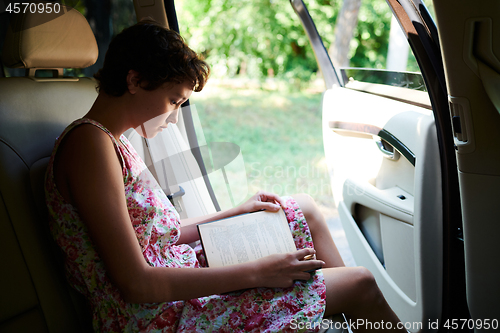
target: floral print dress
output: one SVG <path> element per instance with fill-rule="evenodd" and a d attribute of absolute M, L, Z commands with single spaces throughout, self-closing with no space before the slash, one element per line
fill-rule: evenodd
<path fill-rule="evenodd" d="M 146 261 L 150 266 L 198 268 L 204 265 L 200 247 L 196 250 L 185 244 L 175 245 L 180 236 L 180 220 L 178 214 L 166 196 L 149 174 L 144 163 L 123 135 L 118 142 L 107 129 L 97 122 L 83 117 L 69 125 L 57 140 L 48 166 L 45 186 L 47 203 L 51 217 L 50 227 L 54 238 L 65 254 L 65 261 L 67 276 L 71 284 L 89 300 L 92 307 L 94 330 L 105 332 L 296 332 L 298 327 L 314 327 L 312 323 L 320 323 L 323 317 L 326 291 L 321 270 L 316 271 L 309 281 L 297 281 L 291 288 L 258 288 L 182 301 L 135 304 L 125 302 L 118 289 L 110 280 L 86 228 L 75 207 L 65 201 L 55 186 L 53 172 L 53 161 L 60 142 L 70 130 L 81 124 L 93 124 L 109 135 L 121 160 L 124 185 L 130 219 Z M 310 231 L 299 207 L 291 197 L 287 197 L 285 211 L 297 248 L 313 247 Z"/>

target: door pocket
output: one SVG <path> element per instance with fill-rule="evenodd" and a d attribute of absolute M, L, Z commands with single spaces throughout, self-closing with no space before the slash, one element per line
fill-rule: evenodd
<path fill-rule="evenodd" d="M 415 302 L 416 300 L 415 260 L 413 216 L 414 199 L 412 195 L 397 186 L 385 189 L 378 189 L 372 184 L 352 179 L 347 179 L 344 184 L 344 190 L 343 195 L 345 204 L 354 222 L 365 241 L 369 245 L 369 249 L 365 247 L 366 251 L 372 252 L 371 256 L 364 258 L 378 258 L 372 265 L 380 264 L 390 278 L 407 297 Z"/>

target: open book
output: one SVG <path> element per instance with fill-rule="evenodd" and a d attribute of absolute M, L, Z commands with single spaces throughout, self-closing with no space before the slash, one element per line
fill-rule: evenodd
<path fill-rule="evenodd" d="M 209 267 L 221 267 L 250 261 L 264 257 L 272 254 L 293 252 L 297 251 L 286 217 L 282 209 L 277 212 L 260 211 L 236 216 L 220 220 L 199 224 L 198 227 L 200 238 Z"/>

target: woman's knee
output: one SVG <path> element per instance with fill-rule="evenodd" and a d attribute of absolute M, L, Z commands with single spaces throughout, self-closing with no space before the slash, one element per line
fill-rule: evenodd
<path fill-rule="evenodd" d="M 348 315 L 356 315 L 369 312 L 384 299 L 376 283 L 374 276 L 369 270 L 364 267 L 343 267 L 341 268 L 328 268 L 324 270 L 325 281 L 327 288 L 327 307 L 330 313 L 342 312 Z"/>
<path fill-rule="evenodd" d="M 300 194 L 296 194 L 292 195 L 292 196 L 295 200 L 302 211 L 306 219 L 307 220 L 312 218 L 312 219 L 316 218 L 316 215 L 320 213 L 317 205 L 315 201 L 309 194 L 305 193 L 298 193 Z"/>
<path fill-rule="evenodd" d="M 307 206 L 314 205 L 314 200 L 309 194 L 305 193 L 296 193 L 298 194 L 293 194 L 292 196 L 302 209 L 306 209 L 310 207 Z"/>
<path fill-rule="evenodd" d="M 383 296 L 376 282 L 375 278 L 371 272 L 365 267 L 360 266 L 354 268 L 356 272 L 353 272 L 353 279 L 355 279 L 355 283 L 359 291 L 359 295 L 358 293 L 360 303 L 367 305 L 372 304 L 376 304 L 382 300 L 383 300 Z"/>

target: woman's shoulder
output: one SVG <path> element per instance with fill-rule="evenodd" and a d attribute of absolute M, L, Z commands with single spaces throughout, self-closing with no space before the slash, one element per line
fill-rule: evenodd
<path fill-rule="evenodd" d="M 113 148 L 113 141 L 109 134 L 90 123 L 83 123 L 73 128 L 65 134 L 60 143 L 59 142 L 58 154 L 64 155 L 68 155 L 77 160 L 90 158 L 93 155 L 98 155 L 103 152 L 110 151 L 110 148 Z"/>
<path fill-rule="evenodd" d="M 64 134 L 59 143 L 57 153 L 54 157 L 53 167 L 54 179 L 56 185 L 64 199 L 71 202 L 71 195 L 70 184 L 80 183 L 84 178 L 86 183 L 92 183 L 92 179 L 98 179 L 97 174 L 110 173 L 119 172 L 121 177 L 121 162 L 117 157 L 116 149 L 112 139 L 109 134 L 97 127 L 87 123 L 82 123 Z"/>

